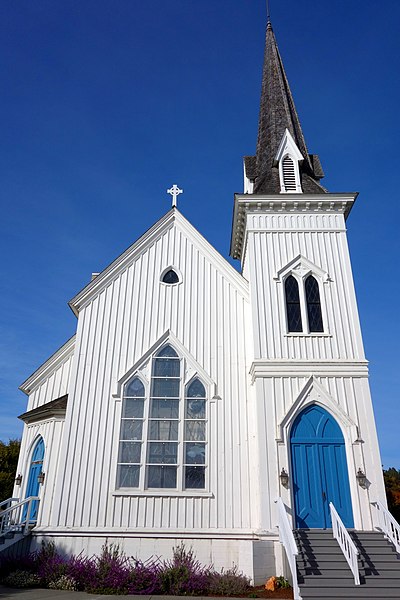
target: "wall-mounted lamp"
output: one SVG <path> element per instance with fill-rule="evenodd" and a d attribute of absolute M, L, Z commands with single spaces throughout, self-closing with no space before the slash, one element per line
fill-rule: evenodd
<path fill-rule="evenodd" d="M 20 473 L 16 476 L 15 481 L 15 485 L 17 486 L 21 486 L 22 482 L 22 475 Z"/>
<path fill-rule="evenodd" d="M 38 476 L 38 482 L 39 484 L 43 484 L 45 479 L 45 474 L 42 470 Z"/>
<path fill-rule="evenodd" d="M 289 480 L 289 476 L 287 472 L 286 472 L 284 468 L 282 468 L 280 475 L 280 477 L 281 485 L 286 488 L 288 487 Z"/>
<path fill-rule="evenodd" d="M 356 478 L 360 487 L 364 488 L 366 487 L 367 479 L 366 475 L 365 474 L 362 470 L 363 469 L 359 468 L 356 475 Z"/>

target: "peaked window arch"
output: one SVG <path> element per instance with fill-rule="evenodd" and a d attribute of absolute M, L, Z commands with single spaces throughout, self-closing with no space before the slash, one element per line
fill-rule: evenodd
<path fill-rule="evenodd" d="M 197 376 L 185 385 L 183 378 L 185 372 L 182 359 L 171 345 L 167 344 L 155 353 L 151 359 L 150 382 L 147 388 L 139 376 L 135 375 L 125 384 L 122 406 L 117 475 L 117 488 L 160 489 L 169 489 L 183 490 L 188 489 L 205 489 L 206 453 L 206 391 L 204 385 Z"/>

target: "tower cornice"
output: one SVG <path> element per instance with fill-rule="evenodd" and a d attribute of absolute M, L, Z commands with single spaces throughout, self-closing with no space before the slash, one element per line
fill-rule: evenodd
<path fill-rule="evenodd" d="M 242 256 L 247 225 L 247 215 L 252 214 L 280 214 L 284 213 L 293 214 L 306 213 L 310 214 L 323 213 L 341 213 L 347 219 L 359 192 L 346 192 L 344 193 L 302 194 L 298 193 L 280 195 L 276 194 L 235 194 L 230 254 L 234 258 L 240 259 Z"/>

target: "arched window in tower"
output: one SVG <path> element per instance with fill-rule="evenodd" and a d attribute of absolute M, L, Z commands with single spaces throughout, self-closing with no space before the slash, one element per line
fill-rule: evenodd
<path fill-rule="evenodd" d="M 296 178 L 295 166 L 292 156 L 287 155 L 283 158 L 282 162 L 283 182 L 286 193 L 291 191 L 295 192 L 297 191 Z"/>
<path fill-rule="evenodd" d="M 305 291 L 307 310 L 309 332 L 323 332 L 323 324 L 321 306 L 318 281 L 310 274 L 305 281 Z"/>
<path fill-rule="evenodd" d="M 298 282 L 293 275 L 289 275 L 285 281 L 285 290 L 286 306 L 287 320 L 288 332 L 302 332 L 302 324 L 301 311 Z"/>

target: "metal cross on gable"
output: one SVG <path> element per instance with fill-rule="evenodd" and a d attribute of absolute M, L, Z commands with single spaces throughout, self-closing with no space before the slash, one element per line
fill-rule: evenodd
<path fill-rule="evenodd" d="M 172 207 L 176 207 L 177 205 L 177 196 L 182 193 L 183 193 L 184 190 L 179 188 L 175 183 L 171 188 L 167 190 L 167 193 L 171 195 L 172 195 Z"/>

